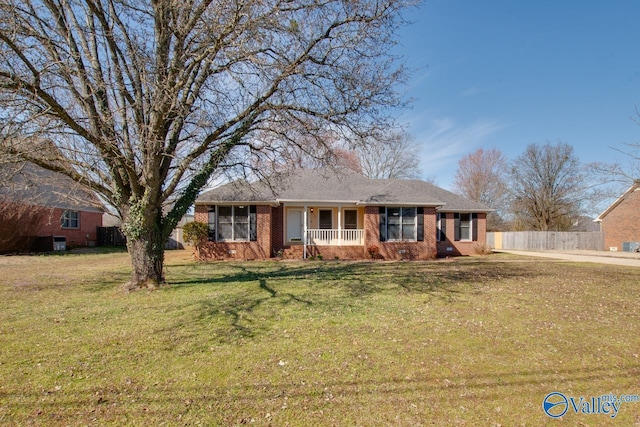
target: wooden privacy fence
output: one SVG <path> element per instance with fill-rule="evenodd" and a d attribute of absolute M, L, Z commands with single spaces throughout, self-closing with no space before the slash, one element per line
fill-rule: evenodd
<path fill-rule="evenodd" d="M 525 231 L 521 232 L 491 232 L 487 233 L 487 244 L 494 249 L 517 250 L 604 250 L 604 238 L 602 232 L 560 232 Z"/>
<path fill-rule="evenodd" d="M 122 232 L 119 227 L 112 226 L 114 227 L 97 227 L 97 246 L 126 246 L 126 238 Z"/>

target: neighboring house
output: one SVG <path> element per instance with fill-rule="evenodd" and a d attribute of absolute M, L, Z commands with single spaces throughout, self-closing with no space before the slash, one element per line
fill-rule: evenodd
<path fill-rule="evenodd" d="M 600 224 L 591 217 L 585 216 L 578 216 L 573 223 L 570 231 L 575 232 L 600 232 Z"/>
<path fill-rule="evenodd" d="M 486 214 L 492 210 L 421 180 L 403 180 L 371 179 L 351 171 L 335 172 L 323 169 L 307 169 L 293 172 L 269 186 L 262 182 L 250 184 L 245 181 L 237 181 L 203 193 L 196 199 L 195 220 L 209 224 L 209 242 L 204 245 L 200 255 L 204 258 L 222 259 L 226 258 L 261 259 L 277 256 L 291 259 L 321 256 L 325 259 L 361 259 L 373 257 L 384 259 L 430 259 L 440 256 L 473 254 L 477 245 L 486 243 Z"/>
<path fill-rule="evenodd" d="M 0 190 L 0 199 L 4 201 L 32 207 L 38 210 L 40 218 L 37 224 L 33 224 L 28 230 L 20 230 L 25 239 L 30 241 L 30 249 L 40 251 L 62 250 L 68 248 L 84 246 L 95 246 L 97 238 L 97 227 L 102 226 L 102 217 L 104 209 L 95 195 L 86 191 L 68 177 L 48 171 L 31 164 L 27 164 L 22 166 L 19 172 L 11 176 L 10 181 L 4 184 Z"/>
<path fill-rule="evenodd" d="M 105 213 L 103 216 L 103 227 L 99 234 L 98 239 L 99 245 L 118 246 L 126 246 L 126 239 L 121 230 L 121 221 L 119 217 L 111 213 Z M 192 222 L 194 218 L 192 213 L 188 213 L 183 216 L 169 236 L 165 245 L 165 249 L 184 249 L 185 245 L 183 234 L 183 227 L 187 222 Z"/>
<path fill-rule="evenodd" d="M 611 250 L 624 250 L 633 251 L 639 246 L 640 238 L 640 181 L 636 181 L 633 185 L 595 219 L 601 224 L 601 230 L 604 234 L 605 248 Z"/>

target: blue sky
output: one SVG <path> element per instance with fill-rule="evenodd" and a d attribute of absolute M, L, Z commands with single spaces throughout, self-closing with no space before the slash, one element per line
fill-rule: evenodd
<path fill-rule="evenodd" d="M 604 161 L 624 161 L 625 156 L 609 147 L 624 148 L 623 143 L 640 143 L 640 124 L 634 122 L 636 107 L 640 108 L 640 1 L 582 1 L 430 0 L 408 15 L 413 24 L 401 30 L 400 51 L 412 72 L 406 94 L 416 99 L 411 109 L 402 113 L 401 119 L 420 146 L 425 177 L 434 176 L 438 185 L 450 189 L 459 158 L 479 148 L 497 147 L 510 159 L 519 156 L 528 144 L 562 141 L 574 146 L 577 157 L 583 162 Z"/>

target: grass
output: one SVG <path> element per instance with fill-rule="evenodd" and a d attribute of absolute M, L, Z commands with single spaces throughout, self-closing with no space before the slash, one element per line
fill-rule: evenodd
<path fill-rule="evenodd" d="M 556 424 L 541 411 L 542 399 L 553 390 L 584 398 L 606 394 L 640 394 L 640 292 L 637 269 L 496 255 L 434 262 L 192 262 L 189 252 L 167 252 L 167 286 L 152 292 L 123 293 L 121 286 L 129 275 L 128 255 L 118 252 L 56 256 L 0 257 L 0 425 L 271 425 L 275 426 L 344 425 L 533 425 Z M 640 425 L 640 403 L 624 403 L 614 420 L 605 415 L 566 414 L 563 421 L 572 425 Z"/>

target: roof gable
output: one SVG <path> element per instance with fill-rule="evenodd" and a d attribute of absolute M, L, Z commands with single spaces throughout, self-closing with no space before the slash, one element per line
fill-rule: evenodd
<path fill-rule="evenodd" d="M 594 221 L 601 221 L 610 213 L 621 203 L 632 194 L 636 191 L 640 191 L 640 181 L 637 181 L 632 185 L 619 197 L 597 217 Z"/>

